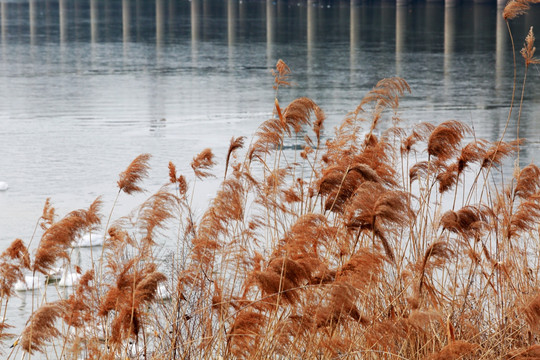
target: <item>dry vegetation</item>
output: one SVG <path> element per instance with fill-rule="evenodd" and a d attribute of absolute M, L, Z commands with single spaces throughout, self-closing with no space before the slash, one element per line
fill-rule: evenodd
<path fill-rule="evenodd" d="M 274 116 L 262 124 L 249 145 L 245 146 L 245 138 L 232 138 L 227 155 L 223 182 L 202 216 L 196 217 L 190 205 L 196 183 L 213 175 L 214 155 L 208 148 L 192 160 L 193 175 L 179 175 L 173 163 L 169 163 L 169 182 L 129 216 L 104 225 L 108 238 L 68 298 L 53 302 L 38 302 L 15 348 L 3 351 L 6 358 L 43 351 L 48 358 L 75 359 L 212 359 L 216 358 L 351 359 L 527 359 L 540 358 L 540 226 L 540 169 L 533 164 L 517 168 L 510 179 L 498 175 L 503 161 L 518 156 L 521 139 L 490 141 L 475 139 L 468 125 L 452 120 L 436 124 L 421 123 L 410 129 L 399 128 L 399 97 L 411 91 L 403 78 L 382 79 L 336 129 L 333 137 L 325 141 L 320 137 L 326 115 L 310 98 L 299 98 L 282 108 L 276 97 L 280 86 L 288 86 L 289 68 L 280 60 L 274 72 L 276 96 Z M 103 224 L 99 197 L 88 209 L 73 211 L 58 221 L 48 200 L 39 223 L 44 230 L 36 250 L 31 254 L 19 238 L 0 256 L 0 315 L 4 316 L 15 282 L 26 274 L 48 274 L 61 259 L 70 260 L 75 238 Z M 137 157 L 119 177 L 119 195 L 139 192 L 148 168 L 149 154 Z M 164 241 L 177 244 L 171 262 L 163 264 L 156 243 Z M 504 12 L 507 20 L 525 11 L 528 1 L 512 1 Z M 532 29 L 522 52 L 527 65 L 535 63 Z M 0 324 L 0 341 L 10 329 L 5 319 Z M 378 123 L 393 123 L 384 131 L 379 131 Z M 291 144 L 302 151 L 283 150 Z"/>

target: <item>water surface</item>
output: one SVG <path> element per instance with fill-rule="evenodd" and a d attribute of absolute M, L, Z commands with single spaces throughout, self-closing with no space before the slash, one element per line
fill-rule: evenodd
<path fill-rule="evenodd" d="M 359 102 L 364 94 L 384 77 L 401 76 L 409 82 L 413 92 L 402 99 L 400 113 L 405 127 L 421 121 L 439 122 L 450 119 L 462 120 L 475 128 L 477 137 L 498 140 L 507 121 L 513 81 L 512 53 L 507 28 L 495 5 L 469 4 L 453 8 L 431 2 L 397 8 L 389 2 L 367 4 L 352 2 L 198 0 L 186 1 L 31 0 L 1 2 L 0 75 L 0 181 L 9 182 L 10 190 L 0 193 L 0 250 L 18 236 L 28 243 L 46 198 L 50 197 L 60 216 L 71 210 L 85 207 L 102 194 L 107 214 L 116 194 L 117 175 L 140 153 L 151 153 L 153 171 L 145 186 L 149 193 L 134 197 L 122 196 L 114 215 L 121 216 L 167 181 L 167 162 L 172 161 L 191 179 L 190 160 L 200 150 L 211 146 L 221 164 L 215 172 L 221 173 L 229 139 L 233 136 L 251 136 L 261 122 L 271 116 L 274 96 L 270 71 L 280 57 L 292 68 L 293 87 L 279 91 L 282 104 L 302 95 L 314 99 L 328 115 L 324 136 L 332 136 L 332 130 Z M 520 156 L 522 165 L 532 161 L 540 150 L 540 71 L 537 65 L 530 67 L 519 134 L 530 139 Z M 540 29 L 540 11 L 538 7 L 510 24 L 519 49 L 531 24 Z M 202 209 L 216 185 L 215 181 L 201 187 L 195 204 Z M 23 322 L 29 315 L 28 299 L 9 303 Z M 516 138 L 516 111 L 508 129 L 507 139 Z M 523 62 L 518 53 L 518 84 L 523 78 Z"/>

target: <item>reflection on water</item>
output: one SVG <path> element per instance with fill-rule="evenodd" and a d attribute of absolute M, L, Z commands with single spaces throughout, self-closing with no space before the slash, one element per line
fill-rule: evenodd
<path fill-rule="evenodd" d="M 268 0 L 254 1 L 176 0 L 125 0 L 119 1 L 29 0 L 13 2 L 0 1 L 1 41 L 0 80 L 6 85 L 1 88 L 0 119 L 3 131 L 0 136 L 13 151 L 3 159 L 2 175 L 21 183 L 10 192 L 10 197 L 20 190 L 40 203 L 47 193 L 18 165 L 29 161 L 29 150 L 39 150 L 46 164 L 64 154 L 54 138 L 61 139 L 67 149 L 77 143 L 82 158 L 89 151 L 96 153 L 101 160 L 120 159 L 112 154 L 146 149 L 159 152 L 158 146 L 131 140 L 148 133 L 139 129 L 165 117 L 171 126 L 159 131 L 161 137 L 171 140 L 186 137 L 185 126 L 190 126 L 190 135 L 202 131 L 206 137 L 221 137 L 224 133 L 198 126 L 201 121 L 235 122 L 245 113 L 269 113 L 272 100 L 270 68 L 282 57 L 293 69 L 295 87 L 281 91 L 284 98 L 309 95 L 327 111 L 331 125 L 335 125 L 346 112 L 354 108 L 362 95 L 381 78 L 395 75 L 402 76 L 410 82 L 414 93 L 403 103 L 403 112 L 410 121 L 456 118 L 473 123 L 480 135 L 492 139 L 498 137 L 506 120 L 512 85 L 512 57 L 506 25 L 495 5 L 475 3 L 449 7 L 440 1 L 398 6 L 388 1 L 367 4 L 360 0 L 345 0 L 336 2 Z M 529 149 L 538 149 L 538 81 L 533 80 L 540 70 L 533 66 L 525 98 L 522 127 L 531 139 Z M 521 44 L 530 25 L 539 25 L 540 11 L 537 7 L 511 24 L 517 44 Z M 239 131 L 248 136 L 263 118 L 249 119 L 248 126 L 225 126 L 228 137 Z M 167 150 L 162 153 L 188 159 L 201 136 L 195 134 L 185 153 Z M 81 147 L 81 126 L 94 130 Z M 8 238 L 18 235 L 9 227 L 1 236 Z M 3 225 L 11 221 L 2 214 Z M 48 184 L 51 196 L 55 187 Z"/>
<path fill-rule="evenodd" d="M 286 0 L 241 1 L 237 0 L 133 0 L 111 1 L 89 0 L 35 0 L 0 2 L 0 127 L 0 143 L 4 149 L 0 163 L 0 180 L 10 183 L 10 190 L 0 194 L 0 248 L 18 236 L 28 241 L 45 199 L 50 196 L 59 214 L 89 205 L 99 194 L 111 205 L 117 175 L 138 153 L 153 153 L 153 173 L 146 186 L 152 192 L 167 180 L 167 163 L 174 160 L 181 172 L 190 175 L 189 160 L 204 147 L 211 147 L 222 161 L 231 136 L 250 136 L 271 113 L 274 97 L 270 70 L 280 57 L 292 68 L 294 87 L 279 90 L 283 104 L 298 96 L 311 96 L 329 116 L 323 136 L 331 136 L 333 128 L 381 78 L 398 75 L 409 81 L 413 93 L 402 100 L 400 112 L 405 127 L 420 121 L 462 120 L 475 127 L 477 136 L 493 140 L 500 136 L 507 120 L 513 80 L 512 55 L 506 26 L 496 5 L 473 3 L 446 8 L 442 2 L 428 2 L 396 7 L 393 2 Z M 530 68 L 520 133 L 530 139 L 520 158 L 527 164 L 540 149 L 540 72 L 537 65 Z M 511 24 L 519 48 L 531 24 L 540 29 L 540 10 L 538 6 Z M 123 198 L 116 213 L 122 215 L 141 199 Z M 508 138 L 515 137 L 516 111 L 508 129 Z M 519 60 L 518 73 L 522 77 L 524 67 Z M 203 195 L 198 206 L 203 207 L 207 198 Z"/>

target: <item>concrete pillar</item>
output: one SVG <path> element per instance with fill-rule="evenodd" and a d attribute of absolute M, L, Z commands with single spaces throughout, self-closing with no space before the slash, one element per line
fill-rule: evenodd
<path fill-rule="evenodd" d="M 237 0 L 227 0 L 227 30 L 228 52 L 228 65 L 232 70 L 235 66 L 235 56 L 234 47 L 236 39 L 236 32 L 237 10 Z"/>
<path fill-rule="evenodd" d="M 7 26 L 8 12 L 8 8 L 7 10 L 8 4 L 5 2 L 1 2 L 0 5 L 1 16 L 0 18 L 1 26 L 1 30 L 2 44 L 6 44 L 7 32 Z M 5 51 L 1 53 L 5 54 Z"/>
<path fill-rule="evenodd" d="M 60 39 L 60 43 L 63 44 L 66 42 L 67 38 L 67 6 L 66 1 L 68 0 L 59 0 L 58 4 L 59 10 L 59 25 Z"/>
<path fill-rule="evenodd" d="M 444 24 L 444 51 L 445 57 L 454 53 L 455 35 L 456 11 L 455 7 L 445 7 Z"/>
<path fill-rule="evenodd" d="M 159 47 L 162 45 L 165 28 L 165 7 L 164 0 L 155 0 L 155 16 L 156 46 Z"/>
<path fill-rule="evenodd" d="M 29 0 L 28 6 L 29 12 L 29 22 L 30 38 L 30 42 L 31 44 L 35 44 L 36 31 L 36 0 Z"/>
<path fill-rule="evenodd" d="M 350 67 L 351 73 L 355 71 L 357 60 L 357 49 L 359 41 L 360 35 L 360 13 L 359 0 L 350 0 Z"/>
<path fill-rule="evenodd" d="M 278 59 L 274 59 L 273 51 L 273 47 L 275 34 L 274 35 L 275 29 L 275 8 L 273 4 L 273 0 L 266 0 L 266 50 L 267 66 L 273 67 Z"/>
<path fill-rule="evenodd" d="M 200 36 L 200 17 L 199 4 L 199 0 L 192 0 L 191 3 L 190 8 L 191 30 L 191 36 L 192 42 L 197 41 L 199 40 Z"/>
<path fill-rule="evenodd" d="M 406 21 L 408 9 L 404 6 L 396 6 L 395 34 L 395 51 L 396 73 L 397 76 L 402 76 L 402 55 L 405 49 L 405 41 L 406 25 Z"/>
<path fill-rule="evenodd" d="M 200 17 L 199 4 L 199 0 L 191 0 L 190 14 L 191 20 L 191 36 L 192 56 L 192 60 L 195 65 L 198 61 L 198 43 L 200 36 Z"/>
<path fill-rule="evenodd" d="M 455 48 L 455 35 L 456 13 L 456 8 L 452 6 L 445 7 L 444 22 L 444 49 L 443 72 L 443 81 L 445 94 L 451 88 L 452 82 L 452 75 L 453 60 Z M 448 96 L 452 96 L 449 93 Z"/>
<path fill-rule="evenodd" d="M 90 23 L 91 43 L 96 43 L 98 40 L 98 1 L 100 0 L 90 0 Z"/>
<path fill-rule="evenodd" d="M 227 35 L 228 43 L 229 47 L 235 43 L 236 35 L 237 8 L 237 0 L 227 0 Z"/>
<path fill-rule="evenodd" d="M 130 25 L 131 17 L 130 4 L 130 0 L 122 0 L 122 31 L 124 45 L 130 41 Z"/>
<path fill-rule="evenodd" d="M 316 9 L 314 6 L 314 0 L 308 0 L 307 3 L 307 63 L 308 71 L 311 70 L 312 64 L 312 55 L 316 34 Z"/>

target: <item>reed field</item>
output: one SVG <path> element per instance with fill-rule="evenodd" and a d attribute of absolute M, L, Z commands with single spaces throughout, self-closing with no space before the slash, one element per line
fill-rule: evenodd
<path fill-rule="evenodd" d="M 7 359 L 495 359 L 540 359 L 540 168 L 534 164 L 519 167 L 520 148 L 527 140 L 505 138 L 510 118 L 519 120 L 529 66 L 540 63 L 535 57 L 534 36 L 532 27 L 514 61 L 525 61 L 524 74 L 515 73 L 514 89 L 506 129 L 496 142 L 477 138 L 468 124 L 455 120 L 401 127 L 399 105 L 411 91 L 406 80 L 397 77 L 380 80 L 328 138 L 322 136 L 326 114 L 310 98 L 299 98 L 286 105 L 279 102 L 279 89 L 290 85 L 291 70 L 281 59 L 273 70 L 275 98 L 273 116 L 261 124 L 253 138 L 232 138 L 225 158 L 224 173 L 215 173 L 215 156 L 211 149 L 203 149 L 191 162 L 192 173 L 179 174 L 173 161 L 168 164 L 169 174 L 162 188 L 128 214 L 116 219 L 113 207 L 105 210 L 99 197 L 86 208 L 59 215 L 48 198 L 36 226 L 40 235 L 24 241 L 18 238 L 0 254 L 0 357 Z M 28 291 L 41 294 L 32 298 L 32 313 L 21 333 L 13 334 L 5 312 L 18 282 L 26 280 Z M 148 175 L 150 154 L 141 154 L 119 175 L 116 199 L 144 191 L 144 180 Z M 92 247 L 90 267 L 81 269 L 74 260 L 76 241 L 90 232 L 95 239 L 104 234 L 103 245 Z M 50 274 L 60 265 L 75 281 L 71 295 L 52 302 L 43 294 L 59 285 Z M 192 208 L 199 184 L 211 177 L 222 179 L 216 194 L 201 215 Z M 503 11 L 511 37 L 511 21 L 539 1 L 512 0 Z M 41 277 L 49 284 L 38 291 L 31 282 Z M 513 174 L 502 174 L 502 164 L 515 164 Z M 175 244 L 170 252 L 163 249 L 161 243 Z"/>

